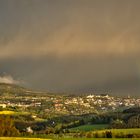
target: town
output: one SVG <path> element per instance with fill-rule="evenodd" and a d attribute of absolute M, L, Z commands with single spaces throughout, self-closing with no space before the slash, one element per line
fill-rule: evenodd
<path fill-rule="evenodd" d="M 30 112 L 36 115 L 33 116 L 36 116 L 40 114 L 48 114 L 53 116 L 60 115 L 78 115 L 92 113 L 97 113 L 114 111 L 118 111 L 124 109 L 126 109 L 132 107 L 139 107 L 140 105 L 140 98 L 123 97 L 116 97 L 110 96 L 107 94 L 98 95 L 94 94 L 84 95 L 79 96 L 79 95 L 75 96 L 65 95 L 56 95 L 49 93 L 36 93 L 32 91 L 26 90 L 28 89 L 23 89 L 17 86 L 16 88 L 11 85 L 0 85 L 4 87 L 5 87 L 6 90 L 0 91 L 6 93 L 1 93 L 0 104 L 0 105 L 1 110 L 10 110 L 19 111 Z M 14 90 L 16 89 L 17 91 L 13 93 L 9 94 L 12 92 L 12 88 Z M 9 93 L 8 90 L 6 89 L 9 89 Z"/>

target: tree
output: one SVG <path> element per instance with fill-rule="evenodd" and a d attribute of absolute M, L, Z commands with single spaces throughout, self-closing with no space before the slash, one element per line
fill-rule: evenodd
<path fill-rule="evenodd" d="M 112 128 L 118 128 L 116 129 L 121 128 L 125 128 L 126 126 L 126 125 L 123 120 L 120 120 L 119 119 L 112 121 L 112 122 L 110 126 Z"/>
<path fill-rule="evenodd" d="M 110 131 L 106 131 L 105 134 L 106 134 L 106 138 L 112 138 L 112 132 Z"/>
<path fill-rule="evenodd" d="M 138 115 L 131 117 L 128 121 L 127 126 L 130 128 L 140 128 L 140 115 Z"/>
<path fill-rule="evenodd" d="M 19 131 L 15 128 L 13 120 L 8 116 L 0 116 L 0 136 L 18 136 L 19 135 Z"/>

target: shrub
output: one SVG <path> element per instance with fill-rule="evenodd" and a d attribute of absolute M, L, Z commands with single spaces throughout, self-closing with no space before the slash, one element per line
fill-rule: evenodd
<path fill-rule="evenodd" d="M 106 138 L 112 138 L 112 132 L 111 131 L 107 131 L 105 132 Z"/>
<path fill-rule="evenodd" d="M 99 136 L 98 132 L 95 132 L 94 135 L 95 138 L 99 138 Z"/>
<path fill-rule="evenodd" d="M 92 138 L 93 136 L 92 132 L 88 132 L 86 135 L 87 138 Z"/>

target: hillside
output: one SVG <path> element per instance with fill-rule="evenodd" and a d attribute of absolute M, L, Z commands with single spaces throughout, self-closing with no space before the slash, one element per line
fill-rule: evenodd
<path fill-rule="evenodd" d="M 40 96 L 41 93 L 41 96 L 44 96 L 44 93 L 46 95 L 50 93 L 45 92 L 35 91 L 28 89 L 18 85 L 13 84 L 1 83 L 0 84 L 0 96 L 4 96 L 2 97 L 7 96 Z"/>
<path fill-rule="evenodd" d="M 19 96 L 17 95 L 24 95 L 22 94 L 26 93 L 26 89 L 17 85 L 11 84 L 0 83 L 0 96 L 17 96 L 15 95 Z"/>

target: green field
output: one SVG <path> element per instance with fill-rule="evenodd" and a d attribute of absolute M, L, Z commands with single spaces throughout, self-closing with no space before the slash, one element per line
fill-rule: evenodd
<path fill-rule="evenodd" d="M 14 137 L 0 137 L 0 140 L 50 140 L 52 139 L 47 139 L 35 138 L 26 138 Z"/>
<path fill-rule="evenodd" d="M 24 138 L 16 137 L 18 138 L 14 137 L 0 137 L 0 140 L 52 140 L 50 139 L 46 139 L 34 138 Z M 53 140 L 110 140 L 110 137 L 109 139 L 105 138 L 55 138 L 57 139 L 52 139 Z M 111 138 L 111 140 L 130 140 L 130 138 Z M 131 140 L 140 140 L 140 138 L 131 138 Z"/>
<path fill-rule="evenodd" d="M 73 128 L 69 129 L 72 131 L 89 131 L 100 130 L 108 128 L 108 125 L 106 124 L 100 124 L 96 125 L 84 125 Z"/>
<path fill-rule="evenodd" d="M 110 140 L 108 139 L 115 140 L 131 140 L 129 139 L 134 140 L 140 140 L 140 138 L 115 138 L 115 136 L 121 134 L 125 135 L 130 134 L 140 134 L 140 129 L 114 129 L 98 130 L 97 129 L 93 131 L 89 131 L 93 134 L 98 132 L 99 138 L 84 138 L 86 137 L 81 138 L 77 137 L 73 138 L 74 134 L 72 137 L 72 135 L 68 135 L 66 134 L 62 135 L 62 137 L 57 136 L 59 135 L 44 135 L 47 137 L 41 138 L 31 138 L 15 137 L 0 137 L 0 140 Z M 101 138 L 99 137 L 102 136 L 102 134 L 106 131 L 111 131 L 112 133 L 112 137 L 114 138 Z M 88 133 L 90 132 L 83 132 L 87 134 Z M 87 125 L 86 127 L 88 127 Z"/>

